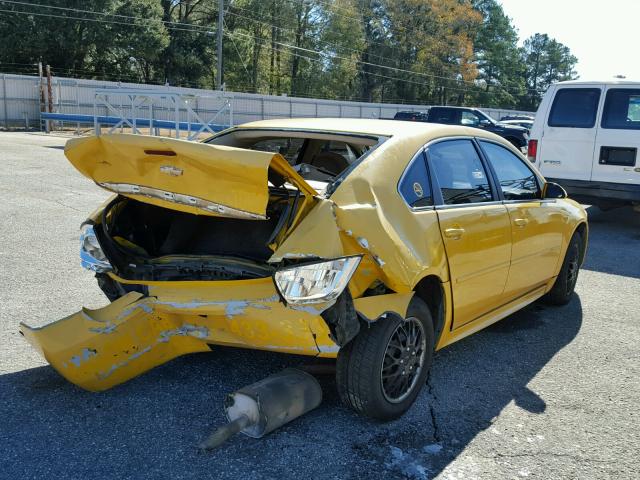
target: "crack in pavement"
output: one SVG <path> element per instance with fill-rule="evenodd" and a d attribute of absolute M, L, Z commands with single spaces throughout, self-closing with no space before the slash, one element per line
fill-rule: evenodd
<path fill-rule="evenodd" d="M 437 402 L 437 397 L 434 392 L 433 386 L 431 380 L 432 373 L 433 372 L 429 371 L 426 382 L 427 390 L 428 395 L 431 397 L 429 403 L 429 408 L 433 430 L 433 439 L 435 443 L 441 443 L 437 419 L 436 420 L 436 415 L 434 403 Z"/>

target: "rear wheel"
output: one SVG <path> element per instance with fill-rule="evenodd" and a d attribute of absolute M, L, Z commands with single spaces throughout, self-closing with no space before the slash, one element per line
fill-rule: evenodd
<path fill-rule="evenodd" d="M 546 303 L 552 305 L 566 305 L 570 301 L 574 291 L 579 272 L 583 241 L 580 234 L 576 232 L 569 243 L 561 269 L 552 288 L 543 298 Z"/>
<path fill-rule="evenodd" d="M 347 406 L 364 415 L 381 420 L 391 420 L 399 417 L 410 408 L 425 383 L 432 359 L 434 347 L 434 335 L 432 319 L 427 305 L 418 298 L 414 298 L 409 306 L 406 318 L 402 319 L 396 316 L 388 316 L 363 329 L 351 342 L 341 349 L 338 355 L 336 377 L 338 392 L 343 403 Z"/>

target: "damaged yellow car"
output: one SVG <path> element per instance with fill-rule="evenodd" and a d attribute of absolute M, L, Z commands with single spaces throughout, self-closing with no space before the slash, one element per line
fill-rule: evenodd
<path fill-rule="evenodd" d="M 23 334 L 66 379 L 90 391 L 111 388 L 177 356 L 225 345 L 337 359 L 337 388 L 344 403 L 359 412 L 380 419 L 398 418 L 411 406 L 425 382 L 434 351 L 488 326 L 541 297 L 556 305 L 570 300 L 587 244 L 586 212 L 557 185 L 547 182 L 508 141 L 478 129 L 412 122 L 348 119 L 290 119 L 255 122 L 228 129 L 202 143 L 131 135 L 107 135 L 69 140 L 64 153 L 81 173 L 115 195 L 81 226 L 81 262 L 95 273 L 99 285 L 112 303 L 98 310 L 87 309 L 38 329 L 20 325 Z"/>

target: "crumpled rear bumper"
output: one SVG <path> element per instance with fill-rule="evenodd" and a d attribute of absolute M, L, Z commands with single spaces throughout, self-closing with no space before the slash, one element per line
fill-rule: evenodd
<path fill-rule="evenodd" d="M 21 323 L 20 330 L 25 337 L 61 375 L 71 382 L 87 390 L 96 391 L 105 390 L 183 354 L 210 350 L 205 340 L 208 334 L 206 327 L 182 323 L 177 317 L 154 309 L 151 298 L 132 292 L 103 308 L 95 310 L 84 309 L 70 316 L 40 328 L 33 328 Z"/>
<path fill-rule="evenodd" d="M 40 328 L 33 328 L 23 323 L 19 327 L 25 337 L 61 375 L 74 384 L 91 391 L 101 391 L 122 383 L 174 358 L 190 353 L 209 351 L 211 344 L 225 345 L 313 356 L 336 357 L 339 347 L 329 338 L 330 330 L 317 309 L 312 307 L 288 308 L 281 302 L 271 278 L 254 280 L 203 282 L 147 282 L 148 296 L 132 291 L 103 308 L 92 310 L 84 308 L 79 312 Z M 365 318 L 374 319 L 384 311 L 394 311 L 404 313 L 412 294 L 392 294 L 355 299 L 355 307 Z M 119 278 L 113 277 L 117 281 L 132 283 Z"/>
<path fill-rule="evenodd" d="M 58 372 L 71 382 L 87 390 L 96 391 L 108 389 L 172 359 L 185 354 L 210 350 L 209 343 L 308 355 L 335 356 L 339 348 L 328 338 L 328 328 L 319 315 L 312 312 L 291 310 L 281 303 L 271 279 L 225 282 L 150 282 L 148 297 L 136 292 L 128 293 L 107 306 L 96 310 L 86 309 L 40 328 L 34 328 L 22 323 L 19 329 L 24 336 Z"/>

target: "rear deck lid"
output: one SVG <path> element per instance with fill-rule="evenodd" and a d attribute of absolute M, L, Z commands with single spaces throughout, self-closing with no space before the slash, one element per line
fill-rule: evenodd
<path fill-rule="evenodd" d="M 175 210 L 195 214 L 261 220 L 266 218 L 266 209 L 269 198 L 268 181 L 268 172 L 270 168 L 307 196 L 313 196 L 317 193 L 288 163 L 281 155 L 272 153 L 158 137 L 123 134 L 117 134 L 70 139 L 65 146 L 65 154 L 76 169 L 105 189 L 140 201 Z"/>

